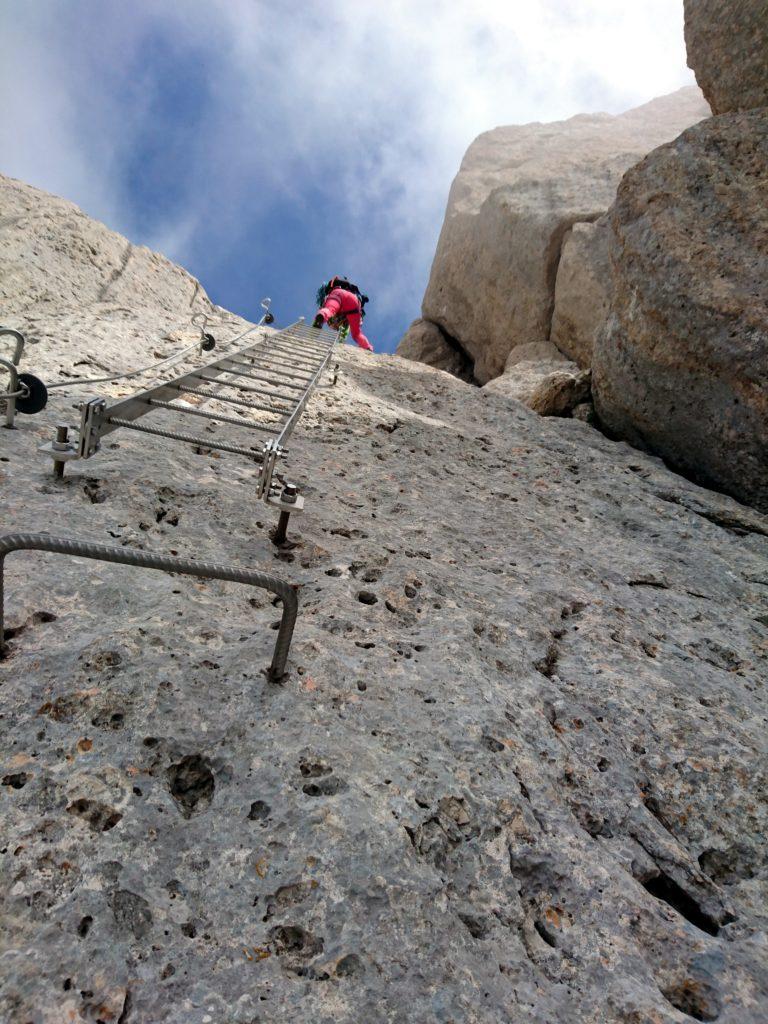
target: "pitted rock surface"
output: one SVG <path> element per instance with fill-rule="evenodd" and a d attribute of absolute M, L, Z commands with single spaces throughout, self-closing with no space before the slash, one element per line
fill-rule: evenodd
<path fill-rule="evenodd" d="M 768 0 L 684 0 L 685 16 L 685 36 L 689 66 L 694 70 L 698 83 L 711 106 L 713 113 L 717 114 L 768 106 Z"/>
<path fill-rule="evenodd" d="M 300 613 L 284 685 L 265 681 L 279 611 L 268 594 L 226 584 L 28 551 L 6 558 L 7 656 L 0 664 L 4 744 L 0 766 L 3 910 L 0 1020 L 38 1024 L 106 1020 L 132 1024 L 253 1024 L 257 1021 L 495 1023 L 509 1021 L 759 1024 L 768 991 L 765 763 L 768 660 L 768 518 L 678 478 L 662 464 L 573 420 L 542 419 L 515 401 L 408 360 L 344 350 L 338 385 L 316 393 L 291 443 L 290 470 L 308 500 L 305 513 L 290 522 L 291 546 L 276 550 L 268 538 L 276 514 L 254 500 L 254 467 L 242 459 L 117 432 L 93 460 L 73 463 L 59 482 L 35 450 L 61 414 L 56 405 L 0 434 L 4 529 L 49 532 L 269 569 L 299 586 Z M 42 314 L 38 366 L 46 372 L 65 365 L 69 350 Z M 160 309 L 135 303 L 133 327 L 162 321 Z"/>
<path fill-rule="evenodd" d="M 678 140 L 652 153 L 624 177 L 612 213 L 611 259 L 614 270 L 611 319 L 596 340 L 593 383 L 596 406 L 603 422 L 620 436 L 656 452 L 693 477 L 768 512 L 768 174 L 768 109 L 711 118 L 688 130 Z"/>

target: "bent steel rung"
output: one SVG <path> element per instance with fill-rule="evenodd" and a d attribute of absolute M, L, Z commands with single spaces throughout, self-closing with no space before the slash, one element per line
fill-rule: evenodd
<path fill-rule="evenodd" d="M 6 649 L 4 625 L 4 563 L 6 555 L 16 550 L 37 550 L 200 577 L 224 580 L 263 588 L 273 593 L 282 601 L 283 611 L 271 663 L 266 672 L 269 681 L 278 682 L 285 677 L 285 668 L 298 611 L 298 598 L 292 587 L 278 577 L 258 571 L 177 557 L 130 550 L 123 547 L 90 543 L 50 536 L 46 534 L 22 534 L 0 535 L 0 653 Z"/>

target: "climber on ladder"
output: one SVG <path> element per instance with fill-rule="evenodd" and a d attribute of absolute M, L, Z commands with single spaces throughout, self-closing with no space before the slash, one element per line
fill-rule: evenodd
<path fill-rule="evenodd" d="M 369 298 L 361 293 L 358 286 L 341 277 L 336 276 L 321 286 L 317 294 L 316 301 L 320 307 L 313 321 L 313 326 L 320 330 L 325 323 L 337 331 L 347 325 L 353 339 L 359 347 L 367 351 L 373 351 L 373 347 L 361 330 L 361 322 L 365 314 L 364 307 Z"/>

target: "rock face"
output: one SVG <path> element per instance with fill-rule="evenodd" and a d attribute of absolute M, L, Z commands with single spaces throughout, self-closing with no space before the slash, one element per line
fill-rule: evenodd
<path fill-rule="evenodd" d="M 685 0 L 685 35 L 689 65 L 695 72 L 697 81 L 715 114 L 768 106 L 768 0 Z"/>
<path fill-rule="evenodd" d="M 146 365 L 170 355 L 200 335 L 189 323 L 195 312 L 226 320 L 229 335 L 245 321 L 213 306 L 197 280 L 163 256 L 130 241 L 84 214 L 72 203 L 7 177 L 0 176 L 0 324 L 22 329 L 28 342 L 21 369 L 36 372 L 39 352 L 44 349 L 48 382 L 66 377 L 95 377 L 116 370 Z M 212 328 L 220 338 L 221 330 Z"/>
<path fill-rule="evenodd" d="M 688 88 L 616 117 L 604 114 L 581 115 L 562 122 L 498 128 L 480 136 L 468 149 L 450 192 L 447 211 L 422 308 L 424 318 L 435 323 L 459 342 L 475 363 L 475 377 L 482 384 L 501 373 L 512 347 L 550 340 L 555 297 L 555 286 L 562 246 L 570 229 L 578 222 L 594 222 L 610 207 L 622 174 L 650 150 L 678 135 L 682 130 L 710 113 L 698 89 Z"/>
<path fill-rule="evenodd" d="M 550 343 L 536 345 L 520 346 L 512 351 L 503 374 L 484 385 L 484 390 L 516 399 L 541 416 L 569 416 L 577 406 L 590 401 L 590 372 L 582 370 L 574 363 L 568 360 Z"/>
<path fill-rule="evenodd" d="M 451 342 L 437 325 L 422 319 L 417 319 L 411 325 L 399 343 L 397 351 L 401 357 L 421 362 L 450 373 L 458 378 L 469 382 L 473 380 L 473 364 L 464 351 L 456 344 Z"/>
<path fill-rule="evenodd" d="M 624 177 L 612 215 L 614 280 L 613 317 L 599 338 L 594 357 L 595 404 L 602 421 L 619 435 L 659 453 L 687 474 L 768 511 L 768 126 L 768 109 L 710 119 L 685 132 L 678 140 L 654 152 Z"/>
<path fill-rule="evenodd" d="M 404 359 L 344 350 L 338 386 L 317 392 L 291 442 L 291 473 L 303 486 L 307 510 L 290 528 L 296 546 L 275 550 L 268 537 L 275 513 L 253 501 L 254 467 L 237 457 L 119 432 L 96 458 L 71 465 L 60 482 L 35 452 L 70 399 L 0 432 L 4 530 L 39 530 L 268 569 L 299 587 L 300 613 L 284 685 L 264 681 L 277 613 L 268 597 L 241 587 L 25 551 L 6 558 L 6 622 L 10 651 L 0 665 L 4 741 L 0 759 L 2 1022 L 122 1021 L 126 1024 L 251 1024 L 255 1021 L 583 1024 L 676 1024 L 688 1020 L 763 1024 L 768 981 L 765 764 L 768 656 L 768 518 L 680 479 L 659 462 L 572 420 L 540 418 L 515 401 Z M 165 322 L 165 304 L 152 305 L 147 281 L 125 308 L 134 326 Z M 58 319 L 18 298 L 44 338 L 57 337 Z M 62 348 L 46 340 L 34 350 L 41 372 L 59 370 Z M 89 311 L 105 348 L 118 328 Z M 62 256 L 59 276 L 86 272 Z"/>
<path fill-rule="evenodd" d="M 610 224 L 606 216 L 593 223 L 578 222 L 565 236 L 555 284 L 555 300 L 551 334 L 551 341 L 559 350 L 584 368 L 591 366 L 595 337 L 606 321 L 611 301 L 611 277 L 609 255 Z"/>

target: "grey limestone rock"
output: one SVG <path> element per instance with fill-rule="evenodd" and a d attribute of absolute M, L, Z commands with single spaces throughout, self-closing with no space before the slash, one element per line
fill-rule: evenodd
<path fill-rule="evenodd" d="M 684 0 L 685 18 L 685 35 L 689 65 L 694 71 L 698 82 L 715 114 L 739 111 L 768 106 L 768 0 Z"/>
<path fill-rule="evenodd" d="M 594 390 L 597 410 L 603 422 L 615 433 L 657 453 L 693 477 L 768 512 L 768 174 L 768 109 L 711 118 L 691 128 L 674 142 L 655 151 L 624 177 L 612 214 L 611 258 L 614 270 L 611 318 L 598 336 L 594 356 Z"/>
<path fill-rule="evenodd" d="M 551 336 L 552 344 L 583 368 L 591 367 L 596 334 L 603 328 L 609 314 L 611 298 L 611 276 L 609 256 L 610 223 L 606 215 L 594 223 L 578 222 L 565 236 L 555 284 L 554 308 Z"/>
<path fill-rule="evenodd" d="M 399 343 L 396 350 L 398 355 L 445 371 L 467 382 L 473 381 L 473 364 L 471 360 L 455 341 L 448 338 L 445 333 L 438 325 L 423 319 L 417 319 L 412 323 Z"/>
<path fill-rule="evenodd" d="M 268 537 L 275 513 L 254 500 L 254 466 L 238 457 L 117 431 L 94 459 L 73 464 L 59 482 L 36 451 L 73 397 L 0 433 L 3 529 L 45 531 L 264 568 L 299 586 L 300 615 L 284 684 L 265 682 L 278 609 L 241 587 L 28 551 L 7 557 L 5 599 L 9 649 L 0 666 L 3 738 L 0 772 L 2 1021 L 36 1024 L 100 1020 L 133 1024 L 253 1024 L 258 1021 L 590 1024 L 762 1023 L 768 991 L 765 763 L 768 662 L 768 518 L 687 482 L 650 458 L 574 419 L 540 418 L 516 400 L 395 356 L 374 356 L 347 348 L 337 386 L 316 393 L 292 441 L 289 467 L 308 503 L 289 528 L 294 546 L 276 550 Z M 47 375 L 67 368 L 55 315 L 42 303 L 17 318 L 38 328 L 37 365 Z M 129 329 L 165 331 L 167 310 L 147 289 L 130 306 Z M 126 338 L 97 302 L 82 309 L 108 346 Z"/>

